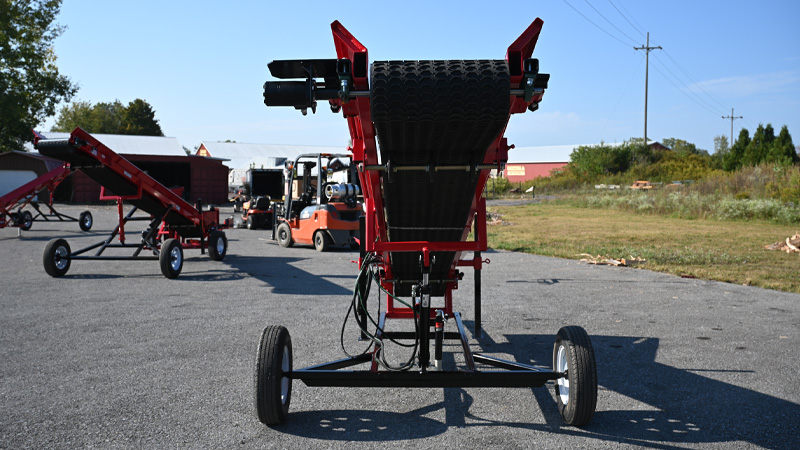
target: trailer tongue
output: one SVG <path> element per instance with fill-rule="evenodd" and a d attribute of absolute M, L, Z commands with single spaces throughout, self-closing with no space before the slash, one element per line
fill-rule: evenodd
<path fill-rule="evenodd" d="M 227 238 L 222 230 L 232 225 L 230 219 L 220 223 L 219 211 L 213 208 L 204 211 L 198 201 L 196 207 L 183 200 L 179 194 L 164 186 L 80 128 L 76 128 L 67 139 L 44 139 L 37 135 L 35 145 L 41 154 L 70 163 L 71 168 L 80 170 L 102 186 L 101 199 L 116 200 L 118 205 L 119 224 L 107 239 L 84 249 L 72 252 L 64 239 L 51 240 L 46 246 L 43 261 L 45 269 L 50 276 L 59 277 L 65 275 L 72 260 L 159 260 L 163 275 L 169 278 L 176 278 L 181 273 L 183 262 L 183 249 L 199 249 L 204 253 L 207 247 L 212 260 L 222 260 L 227 252 Z M 125 224 L 134 220 L 149 220 L 149 225 L 137 243 L 126 243 Z M 109 248 L 134 248 L 133 256 L 110 256 L 102 254 Z M 134 206 L 126 216 L 123 212 L 123 201 Z M 134 217 L 137 209 L 148 213 L 150 217 Z M 98 249 L 94 255 L 86 255 L 90 250 Z M 154 256 L 141 256 L 143 251 Z M 116 237 L 120 243 L 112 243 Z M 106 190 L 114 194 L 105 195 Z"/>

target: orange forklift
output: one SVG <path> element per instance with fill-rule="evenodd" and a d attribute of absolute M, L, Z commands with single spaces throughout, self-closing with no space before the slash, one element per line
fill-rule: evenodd
<path fill-rule="evenodd" d="M 317 251 L 323 252 L 333 245 L 346 245 L 353 249 L 359 248 L 359 220 L 363 213 L 362 203 L 359 199 L 361 193 L 354 165 L 341 162 L 346 158 L 349 162 L 350 154 L 302 154 L 292 163 L 288 163 L 284 175 L 284 202 L 274 204 L 272 240 L 277 240 L 281 247 L 290 247 L 295 244 L 313 244 Z"/>

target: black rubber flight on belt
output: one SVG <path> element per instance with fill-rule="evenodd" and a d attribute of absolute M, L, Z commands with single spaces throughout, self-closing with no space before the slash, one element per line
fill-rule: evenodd
<path fill-rule="evenodd" d="M 390 160 L 393 166 L 421 165 L 467 165 L 482 162 L 490 145 L 503 131 L 508 121 L 510 106 L 510 86 L 508 63 L 503 60 L 451 60 L 447 61 L 379 61 L 372 64 L 371 112 L 376 131 L 382 164 Z M 460 241 L 469 219 L 470 208 L 478 181 L 466 171 L 442 171 L 433 173 L 404 171 L 392 173 L 390 184 L 384 172 L 382 181 L 389 241 Z M 419 253 L 395 253 L 390 256 L 394 280 L 420 280 Z M 436 254 L 436 262 L 432 269 L 430 280 L 445 279 L 455 256 L 454 251 Z M 396 295 L 410 296 L 410 284 L 397 284 Z M 434 296 L 444 295 L 444 284 L 434 285 Z"/>

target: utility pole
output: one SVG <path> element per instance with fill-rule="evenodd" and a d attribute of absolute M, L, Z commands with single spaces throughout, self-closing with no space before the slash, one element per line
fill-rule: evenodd
<path fill-rule="evenodd" d="M 730 116 L 722 116 L 723 119 L 730 119 L 731 123 L 731 139 L 729 144 L 731 148 L 733 145 L 733 137 L 732 139 L 733 133 L 733 123 L 735 119 L 743 119 L 743 116 L 734 116 L 734 108 L 732 108 Z"/>
<path fill-rule="evenodd" d="M 662 49 L 662 46 L 651 47 L 649 44 L 649 31 L 647 34 L 647 45 L 640 47 L 634 47 L 635 50 L 646 50 L 646 69 L 645 92 L 645 98 L 644 121 L 644 145 L 647 146 L 647 115 L 648 93 L 649 64 L 649 52 L 655 49 Z"/>

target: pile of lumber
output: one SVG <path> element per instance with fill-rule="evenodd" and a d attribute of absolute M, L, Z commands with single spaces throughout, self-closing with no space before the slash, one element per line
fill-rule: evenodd
<path fill-rule="evenodd" d="M 773 244 L 767 245 L 766 244 L 765 248 L 772 250 L 784 251 L 788 253 L 800 253 L 800 232 L 792 236 L 785 239 L 785 241 L 779 241 Z"/>
<path fill-rule="evenodd" d="M 640 258 L 631 256 L 628 258 L 612 258 L 599 255 L 595 256 L 584 253 L 579 255 L 585 257 L 580 260 L 591 264 L 600 265 L 625 266 L 631 266 L 644 263 L 647 260 Z"/>

